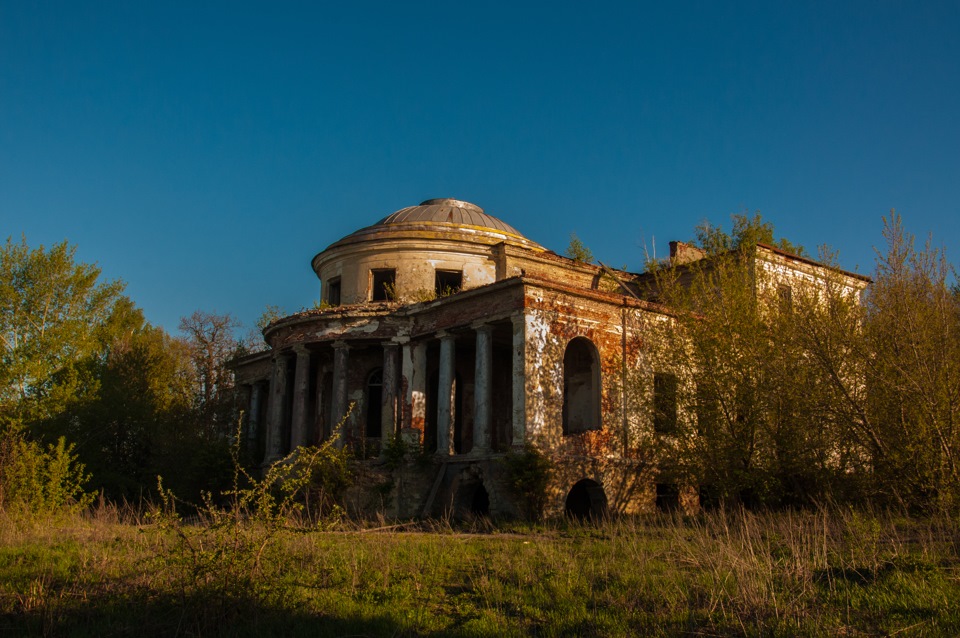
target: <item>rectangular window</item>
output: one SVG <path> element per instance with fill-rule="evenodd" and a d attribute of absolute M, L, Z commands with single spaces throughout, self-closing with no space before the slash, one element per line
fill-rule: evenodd
<path fill-rule="evenodd" d="M 778 300 L 782 311 L 788 311 L 792 310 L 792 287 L 786 284 L 778 284 L 777 291 Z"/>
<path fill-rule="evenodd" d="M 719 416 L 717 398 L 712 389 L 705 383 L 697 383 L 696 397 L 697 401 L 696 406 L 697 426 L 698 434 L 703 435 L 708 435 L 715 431 L 717 426 Z"/>
<path fill-rule="evenodd" d="M 677 378 L 675 374 L 661 373 L 656 373 L 654 377 L 654 428 L 656 433 L 670 434 L 675 432 L 677 428 Z"/>
<path fill-rule="evenodd" d="M 371 271 L 372 280 L 371 301 L 391 301 L 395 299 L 395 291 L 396 269 L 375 269 Z"/>
<path fill-rule="evenodd" d="M 326 294 L 325 299 L 328 304 L 332 306 L 339 306 L 341 303 L 341 279 L 338 277 L 332 278 L 326 283 Z"/>
<path fill-rule="evenodd" d="M 435 290 L 437 297 L 442 297 L 457 293 L 462 289 L 462 271 L 441 270 L 437 270 L 435 278 Z"/>

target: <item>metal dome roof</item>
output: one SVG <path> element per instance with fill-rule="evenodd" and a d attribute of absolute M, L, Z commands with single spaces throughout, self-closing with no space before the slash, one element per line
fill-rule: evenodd
<path fill-rule="evenodd" d="M 407 207 L 397 211 L 377 222 L 374 226 L 407 223 L 419 223 L 442 222 L 487 228 L 511 234 L 520 237 L 524 237 L 517 230 L 497 218 L 485 213 L 480 207 L 468 202 L 449 198 L 429 199 L 416 206 Z"/>

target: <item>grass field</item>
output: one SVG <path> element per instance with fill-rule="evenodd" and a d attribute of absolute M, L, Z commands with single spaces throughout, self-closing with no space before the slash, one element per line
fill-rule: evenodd
<path fill-rule="evenodd" d="M 250 523 L 169 525 L 122 516 L 107 506 L 90 515 L 43 519 L 0 513 L 0 635 L 91 636 L 549 636 L 693 635 L 698 636 L 960 636 L 960 522 L 948 517 L 918 520 L 886 514 L 849 511 L 752 514 L 747 512 L 708 514 L 690 518 L 659 516 L 581 525 L 564 522 L 534 526 L 520 524 L 455 526 L 443 522 L 389 530 L 271 531 Z"/>

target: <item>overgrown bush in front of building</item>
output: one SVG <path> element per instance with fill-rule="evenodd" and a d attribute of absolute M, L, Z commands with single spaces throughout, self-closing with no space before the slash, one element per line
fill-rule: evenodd
<path fill-rule="evenodd" d="M 167 574 L 184 598 L 196 601 L 190 621 L 199 634 L 212 631 L 221 623 L 243 615 L 246 606 L 278 604 L 286 594 L 283 584 L 270 577 L 284 562 L 281 537 L 288 534 L 326 529 L 342 521 L 344 511 L 338 500 L 349 483 L 348 452 L 336 447 L 333 438 L 318 446 L 300 447 L 270 467 L 262 478 L 253 477 L 240 462 L 240 436 L 232 446 L 233 486 L 216 500 L 209 492 L 195 508 L 197 522 L 181 517 L 186 505 L 158 480 L 159 504 L 151 514 L 161 533 L 155 559 L 159 570 Z"/>
<path fill-rule="evenodd" d="M 553 463 L 544 453 L 528 443 L 522 451 L 511 451 L 503 459 L 506 482 L 512 494 L 516 498 L 524 516 L 531 520 L 539 520 L 543 518 L 547 502 L 548 488 L 553 472 Z"/>

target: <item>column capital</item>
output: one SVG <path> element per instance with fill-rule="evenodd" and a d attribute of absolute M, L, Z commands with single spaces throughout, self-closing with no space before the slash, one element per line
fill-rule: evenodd
<path fill-rule="evenodd" d="M 479 332 L 492 332 L 493 328 L 492 324 L 485 321 L 479 321 L 471 323 L 470 327 L 475 330 Z"/>
<path fill-rule="evenodd" d="M 298 343 L 293 346 L 294 353 L 298 356 L 301 356 L 306 354 L 309 355 L 309 351 L 304 343 Z"/>
<path fill-rule="evenodd" d="M 336 350 L 349 350 L 350 348 L 346 341 L 342 340 L 337 340 L 332 343 L 332 347 Z"/>
<path fill-rule="evenodd" d="M 399 348 L 400 343 L 394 339 L 392 339 L 381 342 L 381 346 L 384 348 Z"/>
<path fill-rule="evenodd" d="M 456 335 L 446 330 L 441 330 L 435 333 L 436 338 L 443 340 L 446 339 L 448 340 L 456 338 Z"/>

